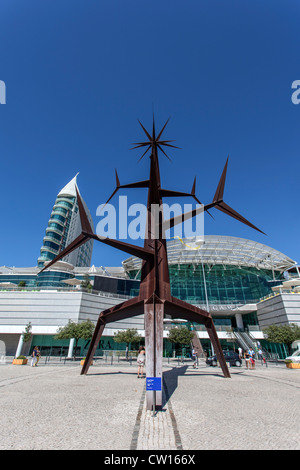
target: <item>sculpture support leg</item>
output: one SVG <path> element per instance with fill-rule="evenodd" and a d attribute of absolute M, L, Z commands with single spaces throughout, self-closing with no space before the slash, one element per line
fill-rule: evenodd
<path fill-rule="evenodd" d="M 163 328 L 164 306 L 162 303 L 156 303 L 155 301 L 151 303 L 145 303 L 144 308 L 145 330 L 146 367 L 146 377 L 160 377 L 162 381 L 162 367 L 163 345 Z M 153 391 L 147 391 L 146 394 L 147 409 L 151 410 L 153 406 Z M 156 407 L 162 407 L 162 391 L 156 391 Z"/>
<path fill-rule="evenodd" d="M 103 331 L 105 327 L 105 324 L 101 318 L 102 317 L 99 317 L 95 330 L 93 337 L 90 344 L 86 358 L 81 371 L 81 375 L 86 374 L 87 374 L 89 367 L 91 363 L 96 350 L 98 344 L 102 335 Z"/>
<path fill-rule="evenodd" d="M 219 341 L 215 327 L 212 319 L 211 319 L 205 323 L 206 328 L 216 354 L 218 360 L 222 369 L 225 378 L 230 378 L 230 374 L 223 354 L 220 342 Z"/>

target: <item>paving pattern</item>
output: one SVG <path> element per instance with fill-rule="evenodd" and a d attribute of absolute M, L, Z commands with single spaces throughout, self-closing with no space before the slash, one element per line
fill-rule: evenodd
<path fill-rule="evenodd" d="M 137 379 L 135 367 L 127 364 L 105 365 L 94 365 L 86 376 L 80 376 L 80 366 L 74 363 L 63 365 L 40 365 L 36 368 L 6 364 L 0 364 L 0 449 L 57 450 L 75 449 L 90 450 L 96 449 L 111 450 L 156 450 L 265 449 L 300 450 L 300 412 L 299 408 L 300 370 L 287 368 L 283 365 L 264 367 L 258 365 L 254 371 L 242 368 L 231 368 L 232 379 L 224 379 L 220 370 L 201 364 L 198 369 L 193 369 L 189 363 L 183 365 L 165 364 L 164 370 L 163 409 L 155 414 L 145 408 L 145 380 Z"/>

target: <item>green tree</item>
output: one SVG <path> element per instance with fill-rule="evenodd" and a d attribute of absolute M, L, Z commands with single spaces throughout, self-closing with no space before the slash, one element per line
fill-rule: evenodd
<path fill-rule="evenodd" d="M 128 329 L 124 331 L 118 331 L 114 336 L 114 341 L 118 343 L 125 343 L 127 344 L 129 349 L 131 348 L 131 344 L 140 342 L 141 338 L 141 336 L 137 333 L 137 329 L 133 328 L 134 329 Z"/>
<path fill-rule="evenodd" d="M 287 345 L 290 353 L 291 351 L 291 344 L 295 341 L 300 339 L 300 327 L 296 324 L 289 325 L 280 325 L 282 326 L 275 325 L 271 325 L 263 329 L 264 336 L 267 341 L 275 343 L 283 343 Z"/>
<path fill-rule="evenodd" d="M 88 274 L 86 274 L 84 275 L 84 279 L 81 283 L 81 286 L 84 288 L 91 290 L 93 287 L 91 283 L 90 278 Z"/>
<path fill-rule="evenodd" d="M 172 343 L 181 345 L 181 349 L 184 345 L 190 345 L 192 341 L 193 336 L 193 332 L 191 331 L 186 327 L 182 326 L 183 327 L 174 327 L 169 330 L 169 334 L 168 338 Z"/>
<path fill-rule="evenodd" d="M 30 341 L 32 337 L 32 335 L 31 331 L 32 327 L 31 322 L 30 322 L 26 325 L 25 330 L 22 334 L 23 334 L 23 341 L 26 343 Z"/>
<path fill-rule="evenodd" d="M 55 340 L 68 339 L 75 338 L 75 354 L 78 343 L 79 339 L 86 339 L 84 340 L 90 339 L 93 335 L 94 329 L 95 329 L 94 325 L 90 319 L 79 323 L 72 322 L 74 321 L 69 320 L 68 324 L 63 327 L 60 327 L 54 337 Z"/>

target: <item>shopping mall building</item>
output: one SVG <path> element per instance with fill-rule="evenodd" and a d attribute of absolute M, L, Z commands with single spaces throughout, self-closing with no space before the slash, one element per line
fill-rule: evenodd
<path fill-rule="evenodd" d="M 280 325 L 295 323 L 300 324 L 300 278 L 297 264 L 286 255 L 261 243 L 234 237 L 209 235 L 202 239 L 170 239 L 167 244 L 171 289 L 172 295 L 211 312 L 223 349 L 231 349 L 240 345 L 244 348 L 259 341 L 266 350 L 282 358 L 288 355 L 284 345 L 266 343 L 262 328 L 272 324 Z M 71 356 L 74 352 L 74 340 L 54 340 L 57 330 L 69 321 L 79 322 L 88 319 L 96 322 L 101 311 L 138 294 L 141 259 L 130 257 L 117 267 L 75 266 L 69 262 L 59 261 L 48 270 L 40 272 L 40 267 L 26 268 L 0 267 L 0 343 L 1 347 L 0 356 L 12 356 L 30 353 L 35 344 L 39 346 L 43 355 Z M 96 356 L 126 347 L 113 341 L 114 334 L 121 329 L 136 328 L 144 338 L 144 321 L 142 312 L 139 316 L 108 324 L 98 345 Z M 211 353 L 211 346 L 205 327 L 165 318 L 164 355 L 174 355 L 174 347 L 167 339 L 169 327 L 182 323 L 195 330 L 205 353 Z M 30 344 L 22 342 L 22 334 L 30 321 L 32 328 L 32 340 Z M 84 356 L 90 341 L 80 340 L 76 353 Z M 91 287 L 82 287 L 82 281 Z"/>

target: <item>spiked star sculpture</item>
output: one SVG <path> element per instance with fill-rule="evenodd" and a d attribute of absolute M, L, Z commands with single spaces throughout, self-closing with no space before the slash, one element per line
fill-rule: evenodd
<path fill-rule="evenodd" d="M 154 222 L 151 207 L 155 204 L 162 207 L 162 197 L 192 197 L 201 204 L 195 195 L 195 178 L 191 193 L 168 190 L 161 187 L 158 153 L 158 149 L 169 159 L 163 147 L 178 148 L 173 145 L 170 140 L 162 140 L 161 137 L 169 120 L 169 118 L 157 136 L 155 132 L 155 123 L 153 117 L 153 128 L 151 136 L 139 121 L 148 141 L 136 143 L 134 148 L 146 148 L 140 160 L 150 151 L 150 172 L 149 179 L 124 185 L 120 185 L 119 177 L 116 171 L 116 188 L 108 200 L 107 204 L 120 188 L 148 188 L 146 233 L 143 247 L 138 246 L 94 234 L 89 222 L 80 196 L 77 191 L 77 197 L 82 229 L 82 233 L 54 259 L 42 269 L 46 269 L 91 238 L 121 250 L 142 259 L 140 290 L 138 296 L 101 312 L 98 319 L 81 374 L 87 373 L 102 334 L 106 324 L 144 313 L 145 328 L 146 366 L 146 376 L 151 377 L 162 377 L 163 329 L 163 321 L 164 315 L 184 319 L 196 323 L 204 324 L 206 328 L 221 367 L 224 377 L 230 377 L 213 321 L 210 313 L 197 307 L 172 296 L 170 286 L 165 229 L 182 222 L 182 216 L 164 220 L 161 210 L 158 224 Z M 228 161 L 227 159 L 219 184 L 212 202 L 185 214 L 184 219 L 196 216 L 199 212 L 215 208 L 235 218 L 241 222 L 261 232 L 259 229 L 235 211 L 223 201 L 223 197 Z M 147 409 L 151 409 L 153 405 L 153 392 L 147 392 Z M 156 401 L 157 408 L 162 405 L 162 392 L 157 392 Z"/>

